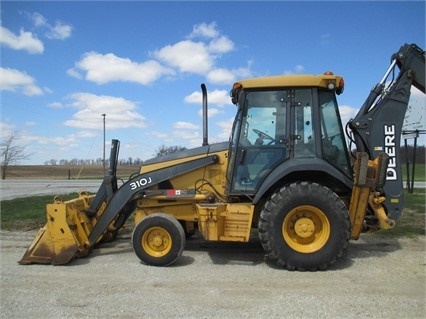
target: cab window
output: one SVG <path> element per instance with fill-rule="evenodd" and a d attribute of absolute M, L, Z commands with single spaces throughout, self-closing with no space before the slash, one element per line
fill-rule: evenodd
<path fill-rule="evenodd" d="M 333 92 L 327 91 L 321 91 L 319 94 L 322 142 L 321 140 L 323 158 L 350 176 L 350 169 L 347 165 L 348 161 L 348 156 L 344 134 L 336 100 Z"/>

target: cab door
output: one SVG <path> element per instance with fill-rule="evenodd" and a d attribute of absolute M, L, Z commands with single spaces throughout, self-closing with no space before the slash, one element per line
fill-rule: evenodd
<path fill-rule="evenodd" d="M 241 115 L 240 125 L 235 126 L 239 128 L 239 135 L 234 135 L 235 143 L 233 163 L 232 177 L 230 182 L 232 194 L 254 194 L 260 184 L 273 168 L 288 157 L 287 149 L 288 145 L 288 121 L 287 117 L 288 107 L 290 105 L 286 90 L 278 90 L 268 91 L 264 90 L 262 91 L 252 91 L 246 92 L 245 96 L 240 102 L 244 105 L 240 105 Z"/>

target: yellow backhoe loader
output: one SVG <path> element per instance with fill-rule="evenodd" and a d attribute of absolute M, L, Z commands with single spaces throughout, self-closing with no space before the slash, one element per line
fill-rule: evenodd
<path fill-rule="evenodd" d="M 229 142 L 208 144 L 207 109 L 207 91 L 205 85 L 201 86 L 203 94 L 203 145 L 197 148 L 183 151 L 145 162 L 138 173 L 119 187 L 117 182 L 116 169 L 120 141 L 112 140 L 109 169 L 96 195 L 80 194 L 79 198 L 64 202 L 58 199 L 46 207 L 47 223 L 38 233 L 21 260 L 21 264 L 37 263 L 59 265 L 67 264 L 75 258 L 87 256 L 100 241 L 114 239 L 128 218 L 133 214 L 135 223 L 131 241 L 134 251 L 142 262 L 149 265 L 164 266 L 172 264 L 181 256 L 187 238 L 198 230 L 207 241 L 248 242 L 252 231 L 256 229 L 266 256 L 278 266 L 291 270 L 324 270 L 341 257 L 348 245 L 350 239 L 358 239 L 362 231 L 393 228 L 403 211 L 401 160 L 399 156 L 401 130 L 410 95 L 412 84 L 425 93 L 425 52 L 414 44 L 405 44 L 391 58 L 391 64 L 380 82 L 375 85 L 356 116 L 346 126 L 349 137 L 356 146 L 354 154 L 348 150 L 336 98 L 344 89 L 344 79 L 330 72 L 319 75 L 291 75 L 256 78 L 237 81 L 229 92 L 237 110 Z"/>

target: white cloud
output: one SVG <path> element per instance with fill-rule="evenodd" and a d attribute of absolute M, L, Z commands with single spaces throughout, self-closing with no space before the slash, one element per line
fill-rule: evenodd
<path fill-rule="evenodd" d="M 9 30 L 1 26 L 0 27 L 0 43 L 12 49 L 17 50 L 24 50 L 32 54 L 38 54 L 43 53 L 44 49 L 43 43 L 35 36 L 30 32 L 26 32 L 21 28 L 19 35 L 16 35 Z"/>
<path fill-rule="evenodd" d="M 105 120 L 107 129 L 112 129 L 136 127 L 142 128 L 146 126 L 145 117 L 137 112 L 135 102 L 130 101 L 120 97 L 107 96 L 103 95 L 96 95 L 88 93 L 76 93 L 70 96 L 72 100 L 71 106 L 77 109 L 77 111 L 71 120 L 67 120 L 63 125 L 74 127 L 89 129 L 100 129 L 103 125 L 102 113 L 107 115 Z"/>
<path fill-rule="evenodd" d="M 122 58 L 110 53 L 106 54 L 102 54 L 95 52 L 90 52 L 85 54 L 81 60 L 77 62 L 75 68 L 68 70 L 67 73 L 77 78 L 81 76 L 79 71 L 85 72 L 85 78 L 90 81 L 100 84 L 116 81 L 120 81 L 135 82 L 144 85 L 149 84 L 157 80 L 163 75 L 173 74 L 173 71 L 164 67 L 155 60 L 151 60 L 141 63 L 134 62 L 127 58 Z"/>
<path fill-rule="evenodd" d="M 218 142 L 224 141 L 228 141 L 231 134 L 232 127 L 234 119 L 232 118 L 229 119 L 224 121 L 221 121 L 217 123 L 217 124 L 221 130 L 221 132 L 215 137 L 215 141 Z"/>
<path fill-rule="evenodd" d="M 51 144 L 61 147 L 67 147 L 67 150 L 72 147 L 76 147 L 78 144 L 79 138 L 74 134 L 66 135 L 68 136 L 58 137 L 59 136 L 53 137 L 43 136 L 26 133 L 22 134 L 22 139 L 26 141 L 26 143 L 36 143 L 44 145 L 53 145 Z"/>
<path fill-rule="evenodd" d="M 80 74 L 78 69 L 74 68 L 71 68 L 67 70 L 66 73 L 70 76 L 80 80 L 84 79 L 82 78 L 84 77 Z"/>
<path fill-rule="evenodd" d="M 36 12 L 31 15 L 32 20 L 35 26 L 41 28 L 45 28 L 45 36 L 50 39 L 63 40 L 70 37 L 72 33 L 72 29 L 73 29 L 71 25 L 65 24 L 59 21 L 56 22 L 55 25 L 51 25 L 44 16 Z"/>
<path fill-rule="evenodd" d="M 199 125 L 194 124 L 194 123 L 179 121 L 180 122 L 175 122 L 173 125 L 174 128 L 177 129 L 195 130 L 199 129 Z"/>
<path fill-rule="evenodd" d="M 172 132 L 174 138 L 178 140 L 185 140 L 191 142 L 189 143 L 193 143 L 190 141 L 200 141 L 201 135 L 202 134 L 198 131 L 194 132 L 193 130 L 176 130 Z M 198 146 L 202 143 L 197 142 L 197 146 Z"/>
<path fill-rule="evenodd" d="M 183 141 L 185 141 L 185 144 L 187 144 L 189 148 L 195 147 L 197 146 L 201 146 L 202 142 L 202 136 L 200 131 L 189 130 L 185 130 L 184 129 L 180 130 L 174 130 L 172 133 L 173 138 L 173 142 L 172 143 L 177 145 Z"/>
<path fill-rule="evenodd" d="M 33 13 L 31 16 L 33 22 L 36 27 L 44 26 L 48 24 L 46 19 L 45 18 L 45 17 L 38 13 Z"/>
<path fill-rule="evenodd" d="M 222 109 L 214 108 L 209 107 L 208 110 L 208 118 L 211 118 L 219 114 L 221 114 L 225 112 Z M 199 109 L 198 114 L 201 118 L 203 113 L 202 109 Z"/>
<path fill-rule="evenodd" d="M 232 51 L 234 48 L 234 43 L 225 36 L 222 36 L 218 38 L 214 38 L 209 44 L 208 47 L 210 52 L 213 53 L 226 53 Z"/>
<path fill-rule="evenodd" d="M 196 42 L 185 40 L 172 45 L 165 46 L 154 53 L 155 57 L 165 63 L 173 67 L 178 69 L 182 72 L 187 72 L 199 74 L 203 74 L 212 68 L 214 61 L 213 57 L 209 53 L 207 46 L 201 42 Z"/>
<path fill-rule="evenodd" d="M 344 128 L 346 124 L 350 119 L 353 119 L 356 115 L 358 111 L 358 108 L 356 108 L 346 105 L 340 105 L 339 108 L 340 115 L 341 117 L 341 121 Z"/>
<path fill-rule="evenodd" d="M 231 70 L 222 68 L 218 68 L 220 69 L 216 69 L 209 71 L 206 77 L 209 82 L 216 84 L 232 84 L 235 82 L 236 78 L 234 74 Z"/>
<path fill-rule="evenodd" d="M 63 108 L 63 104 L 60 102 L 53 102 L 49 104 L 48 107 L 55 109 L 59 109 Z"/>
<path fill-rule="evenodd" d="M 248 61 L 248 63 L 247 67 L 241 67 L 233 70 L 233 72 L 239 79 L 243 79 L 253 77 L 252 70 L 251 72 L 251 67 L 252 61 Z"/>
<path fill-rule="evenodd" d="M 35 80 L 30 76 L 25 73 L 15 69 L 7 68 L 0 68 L 0 90 L 12 91 L 14 92 L 18 91 L 28 96 L 34 96 L 43 94 L 43 90 L 35 84 Z"/>
<path fill-rule="evenodd" d="M 154 56 L 161 61 L 182 72 L 193 73 L 203 75 L 207 73 L 211 73 L 209 80 L 216 81 L 213 83 L 228 83 L 232 77 L 232 71 L 227 71 L 224 69 L 214 67 L 220 55 L 234 50 L 234 44 L 227 36 L 221 35 L 217 29 L 216 22 L 208 24 L 204 23 L 194 26 L 192 31 L 187 40 L 180 41 L 174 44 L 167 45 L 154 52 Z M 220 75 L 225 76 L 225 78 L 221 80 Z M 200 41 L 195 41 L 196 37 Z"/>
<path fill-rule="evenodd" d="M 8 123 L 6 122 L 0 122 L 0 137 L 4 137 L 9 135 L 13 133 L 16 129 L 16 128 L 15 124 Z"/>
<path fill-rule="evenodd" d="M 133 61 L 128 58 L 116 56 L 112 53 L 104 54 L 93 52 L 87 52 L 80 60 L 76 62 L 74 67 L 67 70 L 67 74 L 78 79 L 85 79 L 99 84 L 103 84 L 115 81 L 135 82 L 144 85 L 150 84 L 165 76 L 173 76 L 178 72 L 195 74 L 205 76 L 210 83 L 231 85 L 237 76 L 244 75 L 244 78 L 251 74 L 250 66 L 230 70 L 216 66 L 221 55 L 234 50 L 234 43 L 226 36 L 219 33 L 215 22 L 208 24 L 204 23 L 194 26 L 191 34 L 184 40 L 161 47 L 151 53 L 152 59 L 141 63 Z"/>
<path fill-rule="evenodd" d="M 191 34 L 190 33 L 189 38 L 195 38 L 199 37 L 204 38 L 214 38 L 218 37 L 219 33 L 217 30 L 217 23 L 213 22 L 209 24 L 203 23 L 196 25 L 193 26 L 193 30 Z"/>
<path fill-rule="evenodd" d="M 210 92 L 206 92 L 208 93 L 208 103 L 210 104 L 214 104 L 220 106 L 229 105 L 233 105 L 229 96 L 229 92 L 225 90 L 214 90 Z M 184 98 L 184 102 L 190 104 L 201 104 L 202 100 L 202 95 L 201 91 L 195 91 L 189 95 Z"/>
<path fill-rule="evenodd" d="M 146 132 L 146 134 L 153 137 L 164 141 L 169 140 L 171 136 L 170 133 L 158 131 L 154 131 L 150 130 L 149 132 Z"/>
<path fill-rule="evenodd" d="M 57 22 L 54 26 L 50 27 L 48 31 L 46 33 L 46 37 L 50 39 L 64 40 L 65 39 L 71 36 L 72 31 L 72 27 L 69 25 L 64 24 L 60 22 Z"/>
<path fill-rule="evenodd" d="M 303 65 L 295 65 L 293 69 L 292 70 L 288 70 L 284 71 L 284 74 L 288 75 L 291 74 L 296 74 L 294 73 L 298 74 L 303 73 L 305 69 Z"/>
<path fill-rule="evenodd" d="M 295 67 L 295 71 L 298 73 L 304 72 L 304 66 L 302 65 L 296 65 Z"/>

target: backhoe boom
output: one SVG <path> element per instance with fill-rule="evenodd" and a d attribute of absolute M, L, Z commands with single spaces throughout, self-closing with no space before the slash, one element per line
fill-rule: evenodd
<path fill-rule="evenodd" d="M 412 85 L 425 93 L 425 52 L 414 44 L 405 44 L 400 50 L 391 57 L 391 65 L 379 83 L 375 85 L 354 119 L 348 123 L 353 134 L 357 152 L 367 153 L 371 161 L 384 152 L 389 156 L 389 162 L 386 173 L 386 181 L 382 192 L 386 199 L 383 204 L 387 211 L 388 217 L 394 220 L 398 220 L 403 211 L 403 199 L 402 195 L 403 185 L 400 155 L 399 153 L 402 127 L 411 92 Z M 389 75 L 397 72 L 397 66 L 399 70 L 398 75 L 388 83 Z"/>

